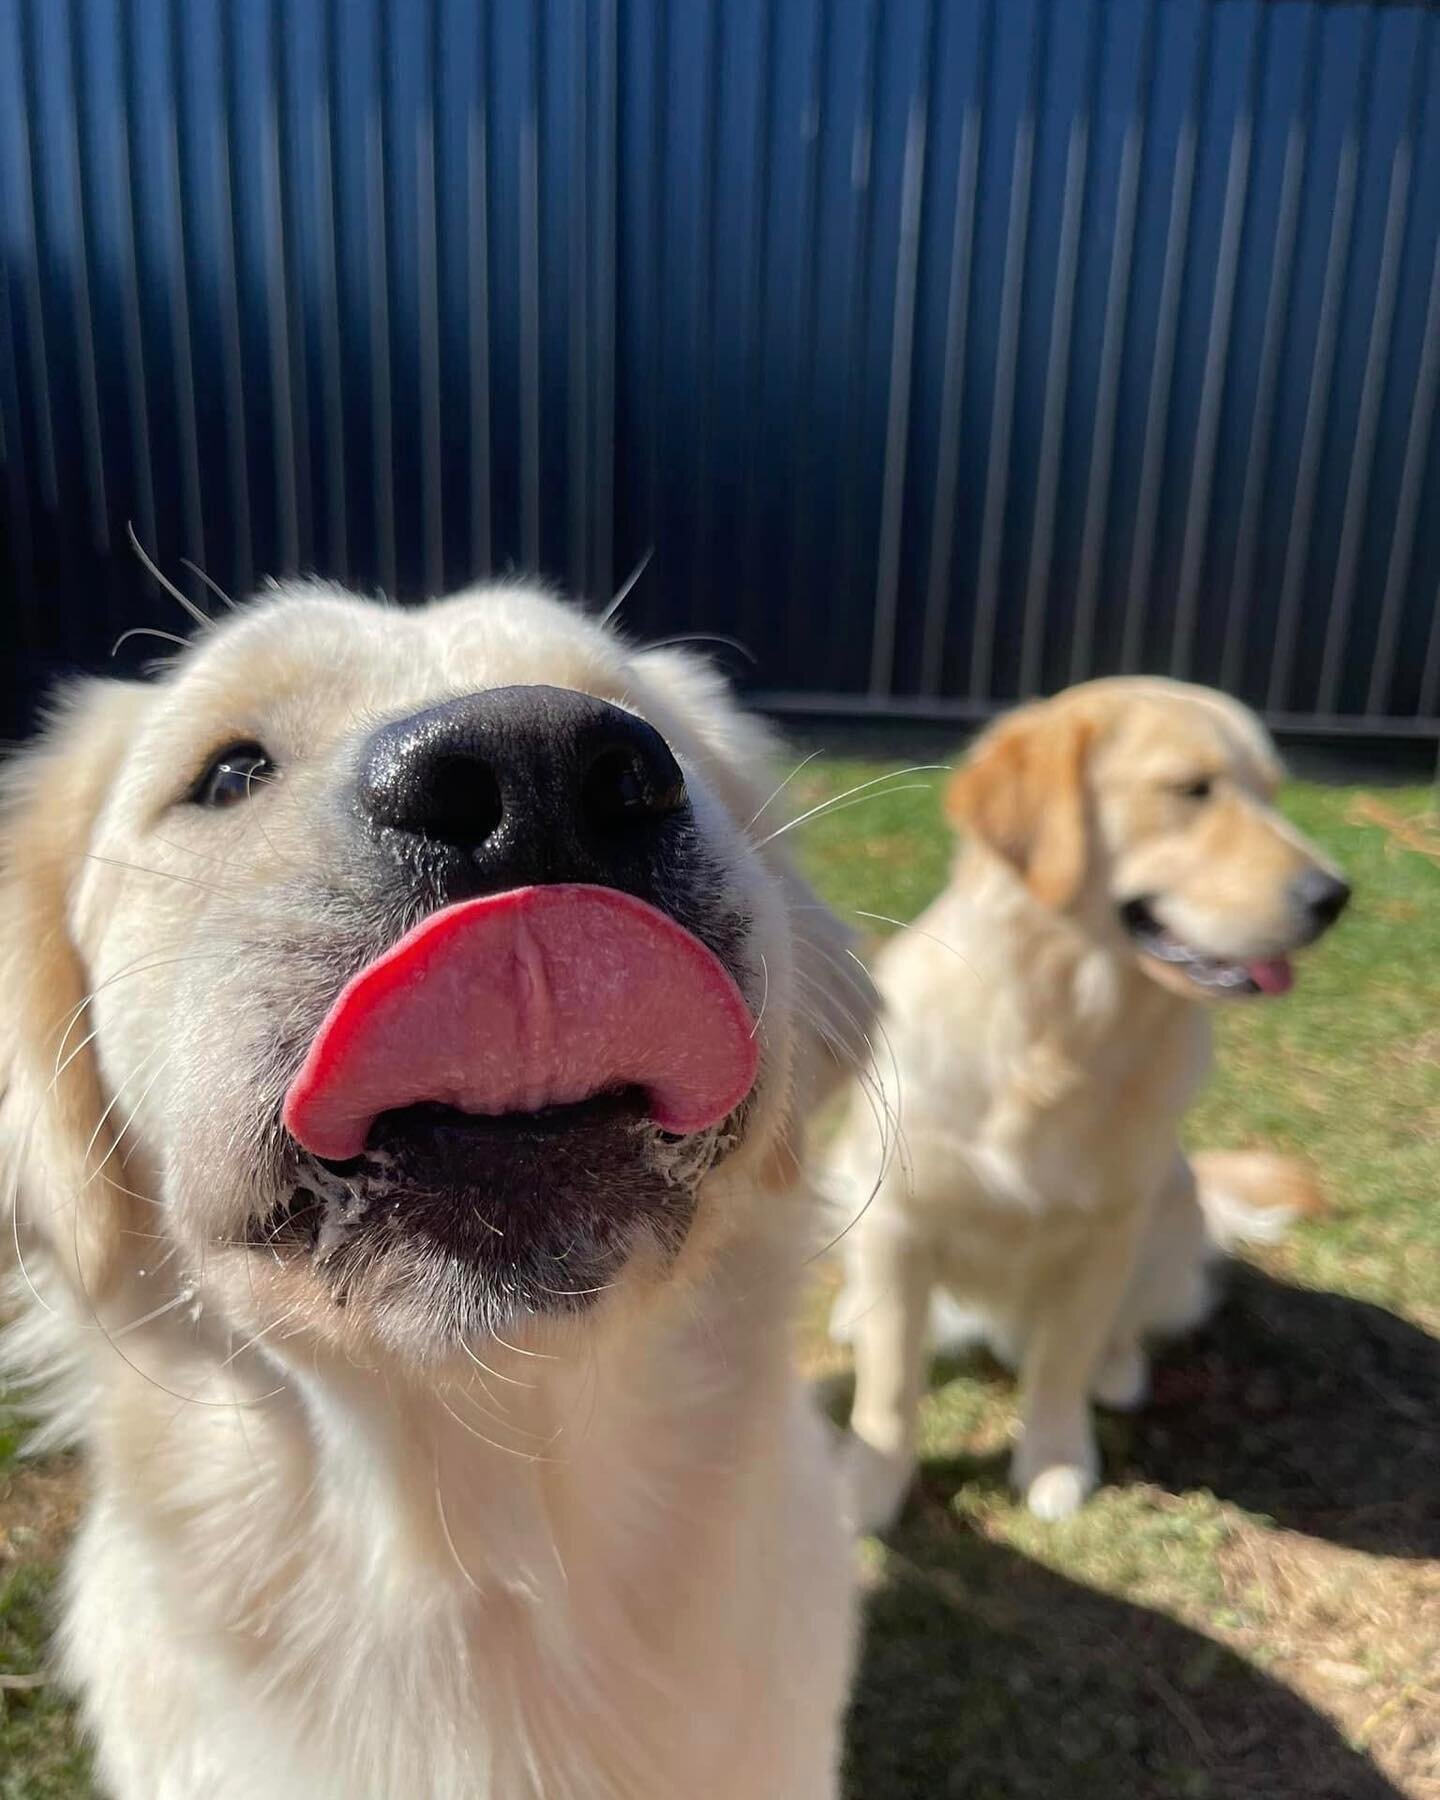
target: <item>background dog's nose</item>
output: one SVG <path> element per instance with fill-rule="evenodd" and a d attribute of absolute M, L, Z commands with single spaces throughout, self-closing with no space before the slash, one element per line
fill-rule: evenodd
<path fill-rule="evenodd" d="M 666 742 L 651 725 L 620 708 L 586 694 L 548 686 L 515 686 L 460 697 L 381 727 L 362 752 L 358 786 L 359 808 L 372 824 L 409 847 L 461 853 L 469 877 L 463 884 L 469 891 L 557 881 L 588 881 L 640 891 L 656 848 L 658 827 L 688 807 L 683 775 Z"/>
<path fill-rule="evenodd" d="M 1344 910 L 1351 896 L 1351 888 L 1343 878 L 1320 868 L 1311 868 L 1297 878 L 1292 888 L 1293 901 L 1312 923 L 1317 933 L 1333 924 Z"/>

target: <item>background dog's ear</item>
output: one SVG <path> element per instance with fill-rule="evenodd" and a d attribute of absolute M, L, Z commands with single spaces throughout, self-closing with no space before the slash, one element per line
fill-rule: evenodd
<path fill-rule="evenodd" d="M 1043 701 L 1005 717 L 981 736 L 951 780 L 945 801 L 950 820 L 1013 864 L 1038 901 L 1062 909 L 1076 897 L 1086 872 L 1088 835 L 1085 765 L 1092 734 L 1090 722 L 1072 712 L 1057 712 Z"/>
<path fill-rule="evenodd" d="M 3 1237 L 43 1248 L 91 1299 L 100 1297 L 114 1276 L 120 1229 L 136 1201 L 125 1193 L 108 1131 L 97 1061 L 90 1044 L 86 1002 L 91 983 L 71 930 L 71 899 L 93 828 L 147 691 L 141 683 L 90 680 L 65 693 L 37 744 L 20 753 L 6 771 L 0 804 L 0 1009 L 8 1040 L 0 1050 L 0 1208 L 19 1208 Z"/>

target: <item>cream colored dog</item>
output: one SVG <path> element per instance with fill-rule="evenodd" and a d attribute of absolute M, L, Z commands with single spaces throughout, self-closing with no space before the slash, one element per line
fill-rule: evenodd
<path fill-rule="evenodd" d="M 833 1794 L 852 1634 L 849 1570 L 830 1450 L 789 1366 L 788 1321 L 815 1211 L 797 1175 L 798 1123 L 860 1019 L 853 984 L 832 1004 L 844 935 L 764 839 L 769 744 L 704 667 L 671 650 L 642 653 L 539 591 L 500 585 L 406 612 L 318 588 L 281 590 L 204 633 L 157 681 L 83 684 L 9 776 L 3 872 L 4 1149 L 20 1270 L 9 1363 L 38 1379 L 55 1439 L 82 1445 L 92 1489 L 65 1586 L 61 1647 L 107 1791 L 123 1800 L 677 1800 L 804 1800 Z"/>
<path fill-rule="evenodd" d="M 1305 1172 L 1270 1156 L 1187 1159 L 1178 1147 L 1178 1123 L 1209 1066 L 1209 1002 L 1287 989 L 1290 954 L 1334 922 L 1349 895 L 1343 880 L 1272 806 L 1280 769 L 1263 727 L 1244 707 L 1206 689 L 1153 679 L 1095 681 L 1016 711 L 982 735 L 951 783 L 948 810 L 966 840 L 948 887 L 918 921 L 886 945 L 877 965 L 887 1032 L 838 1150 L 847 1213 L 861 1215 L 845 1241 L 849 1279 L 834 1311 L 834 1332 L 855 1345 L 854 1502 L 860 1523 L 879 1528 L 891 1520 L 910 1484 L 931 1317 L 947 1336 L 980 1336 L 1020 1372 L 1022 1425 L 1011 1474 L 1033 1512 L 1052 1520 L 1074 1512 L 1099 1478 L 1089 1403 L 1135 1406 L 1147 1391 L 1146 1337 L 1194 1325 L 1207 1309 L 1207 1266 L 1214 1243 L 1276 1225 L 1307 1196 Z M 877 1090 L 900 1117 L 899 1149 L 876 1142 Z"/>

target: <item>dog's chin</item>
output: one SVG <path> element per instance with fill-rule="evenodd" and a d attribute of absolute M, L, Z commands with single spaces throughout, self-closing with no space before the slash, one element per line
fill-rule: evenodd
<path fill-rule="evenodd" d="M 650 1124 L 644 1094 L 627 1090 L 529 1113 L 480 1118 L 428 1103 L 379 1115 L 360 1156 L 338 1164 L 299 1154 L 281 1201 L 248 1231 L 248 1247 L 305 1279 L 321 1310 L 347 1314 L 343 1335 L 352 1336 L 362 1313 L 379 1334 L 431 1353 L 463 1341 L 521 1335 L 592 1311 L 635 1261 L 662 1272 L 679 1255 L 691 1228 L 701 1179 L 734 1139 L 725 1127 L 687 1139 L 670 1138 Z"/>

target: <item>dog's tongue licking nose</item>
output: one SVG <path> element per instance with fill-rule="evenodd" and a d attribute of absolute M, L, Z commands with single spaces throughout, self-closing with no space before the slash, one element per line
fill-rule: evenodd
<path fill-rule="evenodd" d="M 428 1100 L 480 1115 L 530 1112 L 630 1086 L 644 1089 L 655 1124 L 682 1135 L 719 1123 L 751 1089 L 758 1061 L 754 1022 L 731 975 L 705 946 L 656 908 L 616 890 L 573 884 L 524 888 L 459 903 L 428 917 L 350 981 L 331 1008 L 284 1100 L 284 1124 L 301 1145 L 319 1157 L 341 1160 L 360 1154 L 377 1114 Z"/>

